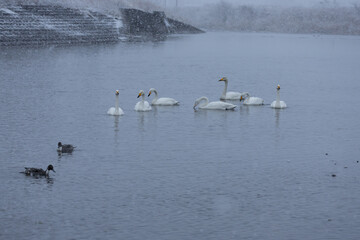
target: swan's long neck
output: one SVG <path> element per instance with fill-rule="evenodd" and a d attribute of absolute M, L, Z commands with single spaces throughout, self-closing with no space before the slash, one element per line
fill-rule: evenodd
<path fill-rule="evenodd" d="M 118 114 L 119 114 L 119 95 L 116 95 L 115 109 L 115 113 Z"/>
<path fill-rule="evenodd" d="M 276 106 L 279 106 L 280 104 L 280 90 L 277 90 L 276 102 Z"/>
<path fill-rule="evenodd" d="M 153 91 L 155 95 L 154 99 L 153 99 L 152 103 L 156 102 L 158 99 L 158 94 L 156 90 L 153 90 Z"/>
<path fill-rule="evenodd" d="M 203 107 L 207 105 L 208 105 L 209 101 L 207 97 L 201 97 L 200 100 L 200 102 L 205 101 L 204 103 L 199 106 L 199 107 Z"/>
<path fill-rule="evenodd" d="M 142 94 L 142 100 L 141 100 L 144 105 L 145 100 L 145 96 L 146 95 Z"/>
<path fill-rule="evenodd" d="M 228 81 L 224 81 L 225 83 L 224 89 L 221 97 L 223 99 L 227 98 L 226 97 L 227 89 L 228 85 Z"/>

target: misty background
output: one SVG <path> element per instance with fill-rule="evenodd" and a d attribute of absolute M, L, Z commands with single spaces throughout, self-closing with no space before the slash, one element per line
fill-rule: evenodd
<path fill-rule="evenodd" d="M 19 0 L 3 0 L 2 4 L 59 4 L 66 7 L 83 8 L 90 8 L 99 11 L 118 14 L 118 8 L 135 8 L 147 11 L 164 11 L 170 17 L 209 31 L 231 31 L 254 32 L 297 33 L 308 33 L 354 35 L 360 35 L 360 0 L 345 0 L 341 1 L 333 0 L 291 0 L 287 1 L 275 0 L 238 0 L 168 0 L 105 0 L 101 1 L 95 0 Z"/>

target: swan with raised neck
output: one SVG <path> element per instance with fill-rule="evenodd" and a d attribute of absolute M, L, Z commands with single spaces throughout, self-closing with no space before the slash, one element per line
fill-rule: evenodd
<path fill-rule="evenodd" d="M 286 108 L 287 106 L 285 102 L 284 101 L 280 101 L 280 85 L 278 85 L 276 89 L 277 89 L 277 91 L 276 100 L 271 103 L 271 107 L 274 108 L 279 109 Z"/>
<path fill-rule="evenodd" d="M 225 77 L 224 77 L 219 80 L 220 81 L 226 82 L 225 83 L 224 89 L 220 98 L 220 100 L 239 100 L 244 93 L 236 92 L 231 92 L 233 91 L 227 92 L 228 84 L 228 79 Z"/>
<path fill-rule="evenodd" d="M 143 90 L 140 90 L 140 91 L 137 97 L 138 98 L 142 97 L 141 101 L 140 101 L 136 104 L 134 109 L 137 111 L 150 111 L 152 109 L 149 103 L 150 102 L 145 101 L 145 94 Z"/>
<path fill-rule="evenodd" d="M 119 90 L 116 90 L 115 93 L 116 98 L 115 101 L 115 107 L 111 107 L 108 111 L 107 114 L 112 115 L 113 115 L 117 116 L 122 115 L 124 114 L 123 110 L 119 107 Z"/>

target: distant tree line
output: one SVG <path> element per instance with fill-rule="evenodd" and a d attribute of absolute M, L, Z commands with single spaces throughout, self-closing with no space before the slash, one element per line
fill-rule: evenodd
<path fill-rule="evenodd" d="M 246 32 L 268 32 L 291 33 L 309 33 L 332 34 L 355 35 L 360 35 L 360 5 L 355 4 L 351 7 L 342 7 L 324 3 L 312 8 L 300 7 L 291 7 L 287 8 L 258 6 L 238 5 L 234 5 L 223 1 L 213 5 L 207 5 L 203 7 L 177 9 L 176 12 L 170 12 L 171 15 L 180 17 L 183 20 L 197 27 L 209 30 L 248 31 Z"/>

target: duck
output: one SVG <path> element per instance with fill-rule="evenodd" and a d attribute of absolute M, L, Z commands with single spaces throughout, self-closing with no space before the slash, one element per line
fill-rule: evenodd
<path fill-rule="evenodd" d="M 73 151 L 76 147 L 72 146 L 74 145 L 68 144 L 63 144 L 60 142 L 58 142 L 58 146 L 57 151 L 60 153 L 72 153 Z"/>
<path fill-rule="evenodd" d="M 145 101 L 145 94 L 143 90 L 140 90 L 140 91 L 137 98 L 142 97 L 142 100 L 140 101 L 136 104 L 134 109 L 137 111 L 151 111 L 152 109 L 149 103 L 150 102 Z"/>
<path fill-rule="evenodd" d="M 115 107 L 111 107 L 108 111 L 107 114 L 117 116 L 123 115 L 124 114 L 123 110 L 119 107 L 119 90 L 116 90 L 115 93 L 116 98 Z"/>
<path fill-rule="evenodd" d="M 34 177 L 43 176 L 47 177 L 49 176 L 49 172 L 52 171 L 56 173 L 54 169 L 53 165 L 49 164 L 46 170 L 44 170 L 41 168 L 31 168 L 25 167 L 25 171 L 19 173 L 23 173 L 28 176 L 36 176 Z"/>
<path fill-rule="evenodd" d="M 236 105 L 229 103 L 228 103 L 221 101 L 217 101 L 209 102 L 208 98 L 204 96 L 197 99 L 194 104 L 193 109 L 196 110 L 196 108 L 199 104 L 199 109 L 213 110 L 234 110 L 236 106 Z M 200 103 L 203 102 L 204 100 L 204 103 Z"/>
<path fill-rule="evenodd" d="M 217 81 L 223 81 L 225 82 L 225 86 L 221 96 L 220 99 L 221 100 L 239 100 L 243 94 L 245 94 L 246 93 L 234 92 L 227 92 L 228 83 L 228 79 L 225 77 L 224 77 Z"/>
<path fill-rule="evenodd" d="M 179 105 L 179 101 L 176 100 L 172 98 L 164 97 L 158 98 L 158 93 L 156 89 L 155 88 L 151 88 L 149 91 L 148 96 L 149 98 L 152 93 L 156 94 L 155 95 L 155 96 L 151 103 L 151 105 L 168 106 Z"/>
<path fill-rule="evenodd" d="M 280 101 L 280 85 L 277 85 L 277 93 L 276 100 L 271 103 L 271 107 L 277 109 L 282 109 L 287 107 L 286 103 L 284 101 Z"/>
<path fill-rule="evenodd" d="M 251 97 L 249 93 L 247 93 L 243 94 L 240 98 L 240 102 L 243 101 L 244 101 L 243 104 L 246 105 L 262 105 L 264 104 L 264 100 L 262 98 L 256 97 Z"/>

